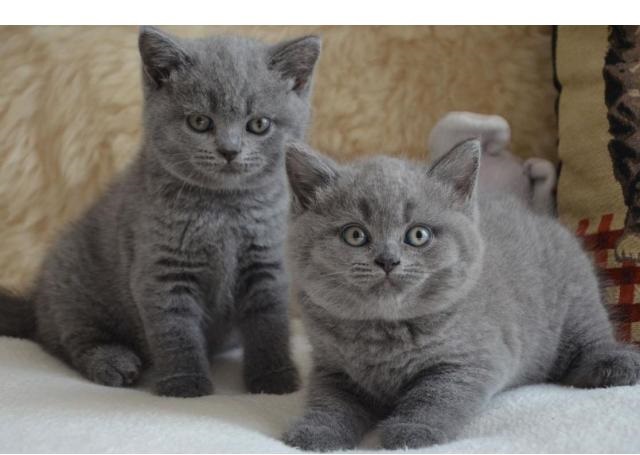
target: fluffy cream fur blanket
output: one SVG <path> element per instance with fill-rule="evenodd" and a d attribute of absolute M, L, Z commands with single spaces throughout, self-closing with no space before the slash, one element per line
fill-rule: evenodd
<path fill-rule="evenodd" d="M 314 103 L 315 113 L 310 139 L 313 145 L 339 158 L 351 158 L 365 153 L 384 152 L 417 157 L 426 156 L 426 135 L 439 116 L 452 109 L 501 114 L 512 123 L 515 151 L 524 156 L 540 156 L 555 159 L 556 130 L 553 107 L 555 95 L 552 83 L 550 29 L 546 27 L 206 27 L 165 27 L 169 31 L 185 36 L 225 33 L 253 35 L 271 41 L 307 33 L 323 35 L 324 48 L 317 74 Z M 141 96 L 136 27 L 4 27 L 0 29 L 0 284 L 19 289 L 27 285 L 61 226 L 78 215 L 95 199 L 115 172 L 121 169 L 136 152 L 140 137 Z"/>
<path fill-rule="evenodd" d="M 147 383 L 131 389 L 105 387 L 90 382 L 30 341 L 2 338 L 0 344 L 0 453 L 302 453 L 279 442 L 280 435 L 303 413 L 305 390 L 281 396 L 247 394 L 241 385 L 241 352 L 237 350 L 215 360 L 213 371 L 217 394 L 196 399 L 159 397 L 151 394 Z M 640 451 L 639 424 L 640 385 L 588 390 L 545 384 L 522 387 L 499 394 L 463 430 L 456 440 L 443 445 L 396 453 L 567 453 L 636 453 Z M 298 322 L 294 322 L 292 344 L 294 355 L 306 383 L 311 364 L 310 348 Z M 360 453 L 380 450 L 379 435 L 374 431 L 368 435 L 359 447 Z"/>

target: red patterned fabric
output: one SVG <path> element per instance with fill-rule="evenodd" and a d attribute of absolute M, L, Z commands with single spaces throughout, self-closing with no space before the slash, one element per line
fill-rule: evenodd
<path fill-rule="evenodd" d="M 615 248 L 618 241 L 623 236 L 623 229 L 611 229 L 614 219 L 614 214 L 604 214 L 597 223 L 591 223 L 589 219 L 583 219 L 579 221 L 576 233 L 582 240 L 585 248 L 592 256 L 596 264 L 602 272 L 602 276 L 604 280 L 604 297 L 607 303 L 613 305 L 613 314 L 618 326 L 618 332 L 620 339 L 640 344 L 640 264 L 633 261 L 618 261 L 615 256 Z"/>

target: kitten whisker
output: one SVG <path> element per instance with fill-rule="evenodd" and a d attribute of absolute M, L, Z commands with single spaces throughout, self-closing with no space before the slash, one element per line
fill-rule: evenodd
<path fill-rule="evenodd" d="M 338 272 L 322 273 L 318 274 L 317 276 L 323 277 L 342 276 L 345 274 L 345 273 L 341 271 L 336 271 Z"/>

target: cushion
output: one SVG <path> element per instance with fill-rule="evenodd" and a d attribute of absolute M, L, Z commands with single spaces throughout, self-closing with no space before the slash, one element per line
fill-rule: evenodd
<path fill-rule="evenodd" d="M 557 35 L 556 58 L 557 79 L 561 90 L 558 108 L 559 128 L 559 154 L 561 169 L 558 187 L 558 210 L 561 220 L 580 236 L 602 273 L 605 300 L 612 306 L 614 316 L 619 322 L 619 334 L 622 339 L 640 343 L 640 186 L 637 182 L 640 169 L 640 138 L 638 130 L 640 119 L 640 33 L 638 27 L 572 27 L 558 27 Z"/>

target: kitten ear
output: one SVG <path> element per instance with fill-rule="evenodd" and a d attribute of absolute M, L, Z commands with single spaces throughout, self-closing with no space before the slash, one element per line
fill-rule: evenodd
<path fill-rule="evenodd" d="M 294 210 L 300 212 L 309 208 L 315 200 L 319 189 L 329 186 L 337 177 L 337 164 L 332 160 L 319 154 L 306 145 L 301 143 L 292 143 L 287 146 L 286 159 L 286 168 L 290 185 L 294 198 Z"/>
<path fill-rule="evenodd" d="M 284 79 L 289 79 L 293 81 L 293 85 L 292 90 L 299 94 L 306 94 L 309 88 L 314 68 L 320 53 L 321 47 L 321 38 L 311 35 L 284 42 L 276 45 L 271 49 L 269 57 L 269 68 L 279 72 Z"/>
<path fill-rule="evenodd" d="M 478 139 L 470 139 L 459 144 L 435 162 L 428 171 L 428 175 L 436 178 L 452 186 L 454 190 L 454 194 L 458 202 L 466 204 L 473 199 L 477 182 L 480 162 L 481 144 Z"/>
<path fill-rule="evenodd" d="M 171 72 L 181 66 L 190 62 L 190 58 L 187 53 L 182 47 L 176 38 L 154 27 L 148 26 L 144 26 L 140 28 L 139 37 L 139 49 L 143 65 L 143 71 L 145 82 L 149 83 L 156 88 L 161 87 L 169 78 Z"/>

